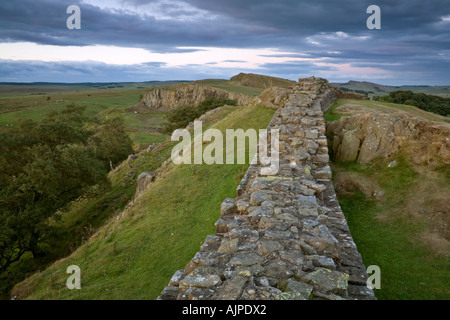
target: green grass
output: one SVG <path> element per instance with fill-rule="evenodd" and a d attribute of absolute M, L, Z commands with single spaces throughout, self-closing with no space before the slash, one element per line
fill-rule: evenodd
<path fill-rule="evenodd" d="M 96 117 L 105 118 L 113 116 L 119 116 L 124 118 L 126 128 L 136 147 L 165 141 L 167 136 L 158 133 L 164 120 L 165 114 L 152 112 L 146 113 L 137 113 L 126 110 L 128 107 L 137 103 L 145 91 L 141 89 L 139 90 L 113 90 L 93 92 L 74 93 L 70 93 L 51 95 L 51 99 L 47 100 L 47 96 L 26 95 L 15 97 L 0 97 L 0 126 L 13 125 L 22 119 L 42 120 L 46 114 L 52 111 L 58 111 L 62 109 L 67 105 L 71 103 L 82 106 L 86 106 L 85 115 L 89 117 Z"/>
<path fill-rule="evenodd" d="M 232 82 L 228 80 L 214 79 L 208 79 L 204 80 L 196 81 L 196 83 L 198 83 L 209 86 L 224 90 L 226 91 L 235 92 L 251 96 L 257 96 L 262 93 L 264 89 L 246 86 L 243 86 L 237 83 Z"/>
<path fill-rule="evenodd" d="M 412 219 L 403 209 L 410 196 L 411 187 L 425 179 L 412 169 L 405 160 L 399 157 L 397 168 L 388 168 L 381 161 L 369 166 L 358 165 L 354 163 L 339 163 L 334 165 L 334 173 L 343 171 L 356 173 L 370 179 L 381 187 L 386 196 L 380 202 L 368 197 L 358 190 L 354 194 L 337 197 L 345 215 L 352 235 L 366 266 L 377 265 L 381 268 L 381 290 L 375 290 L 376 298 L 390 300 L 448 299 L 450 293 L 448 287 L 450 279 L 450 258 L 441 256 L 436 256 L 431 249 L 418 241 L 419 235 L 425 231 L 425 218 Z"/>
<path fill-rule="evenodd" d="M 129 135 L 132 140 L 138 145 L 149 145 L 155 143 L 159 143 L 163 142 L 167 140 L 168 136 L 167 136 L 160 134 L 155 134 L 144 132 L 128 132 Z"/>
<path fill-rule="evenodd" d="M 33 95 L 15 96 L 4 96 L 0 97 L 0 112 L 2 115 L 0 125 L 7 123 L 12 123 L 24 117 L 37 120 L 41 119 L 44 115 L 50 111 L 56 111 L 62 108 L 66 105 L 72 103 L 89 106 L 89 111 L 91 115 L 95 115 L 100 112 L 112 106 L 119 108 L 123 108 L 129 105 L 137 103 L 145 90 L 140 89 L 138 90 L 117 90 L 77 93 L 70 93 L 40 96 Z M 7 119 L 11 122 L 6 122 L 2 119 Z"/>
<path fill-rule="evenodd" d="M 413 106 L 377 101 L 365 100 L 361 100 L 339 99 L 324 113 L 324 117 L 327 122 L 330 122 L 338 120 L 342 117 L 352 115 L 350 114 L 343 114 L 335 111 L 336 109 L 344 105 L 351 105 L 362 109 L 373 110 L 388 113 L 407 112 L 407 113 L 427 120 L 441 122 L 445 122 L 449 123 L 449 119 L 445 117 L 428 112 L 425 111 Z"/>
<path fill-rule="evenodd" d="M 143 194 L 130 213 L 119 221 L 112 219 L 102 228 L 99 233 L 68 258 L 59 261 L 40 273 L 36 274 L 17 286 L 14 292 L 20 296 L 26 296 L 30 299 L 155 299 L 166 285 L 175 271 L 184 267 L 198 250 L 207 235 L 215 233 L 214 224 L 220 214 L 220 204 L 227 197 L 235 197 L 236 188 L 249 165 L 205 165 L 182 165 L 174 167 L 152 185 L 150 191 Z M 236 109 L 214 127 L 220 130 L 242 128 L 265 129 L 273 116 L 274 110 L 258 106 Z M 72 264 L 79 265 L 82 273 L 82 290 L 69 290 L 64 286 L 67 278 L 66 268 Z"/>
<path fill-rule="evenodd" d="M 345 116 L 344 114 L 340 114 L 335 112 L 336 109 L 341 106 L 344 105 L 346 100 L 337 100 L 324 114 L 325 121 L 327 122 L 331 122 L 339 120 L 341 117 Z"/>

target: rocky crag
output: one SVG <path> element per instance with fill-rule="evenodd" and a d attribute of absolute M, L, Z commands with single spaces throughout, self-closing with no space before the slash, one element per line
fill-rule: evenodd
<path fill-rule="evenodd" d="M 196 83 L 183 83 L 168 87 L 158 87 L 151 90 L 146 93 L 138 104 L 132 107 L 133 110 L 148 111 L 168 111 L 179 106 L 190 105 L 197 105 L 207 98 L 211 97 L 216 98 L 236 100 L 237 105 L 247 105 L 252 99 L 252 97 L 235 92 L 231 92 Z"/>
<path fill-rule="evenodd" d="M 330 138 L 334 157 L 340 161 L 356 161 L 362 164 L 367 164 L 377 158 L 388 158 L 402 151 L 412 162 L 418 165 L 427 164 L 450 164 L 450 124 L 430 121 L 404 113 L 397 112 L 393 114 L 372 110 L 362 109 L 352 115 L 344 117 L 329 124 L 327 128 L 327 134 Z M 345 113 L 345 105 L 339 108 Z"/>
<path fill-rule="evenodd" d="M 277 174 L 273 176 L 260 175 L 261 165 L 251 165 L 237 189 L 237 198 L 225 199 L 221 206 L 221 217 L 216 223 L 216 234 L 208 236 L 198 252 L 183 270 L 176 271 L 168 285 L 162 292 L 159 299 L 249 300 L 286 299 L 292 300 L 319 299 L 375 299 L 373 291 L 366 286 L 367 274 L 361 257 L 352 238 L 342 211 L 339 206 L 331 179 L 325 124 L 323 113 L 336 99 L 339 92 L 324 79 L 309 78 L 301 80 L 287 91 L 287 96 L 277 102 L 282 103 L 267 129 L 279 129 L 280 166 Z"/>

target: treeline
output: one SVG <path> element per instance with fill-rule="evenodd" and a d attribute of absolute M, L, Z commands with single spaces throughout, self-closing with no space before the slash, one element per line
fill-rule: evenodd
<path fill-rule="evenodd" d="M 411 91 L 392 91 L 389 95 L 380 97 L 373 97 L 373 100 L 378 101 L 382 101 L 394 103 L 414 106 L 426 111 L 430 112 L 444 116 L 450 116 L 450 99 L 437 96 L 429 95 L 422 93 L 415 93 Z"/>
<path fill-rule="evenodd" d="M 365 95 L 367 99 L 369 95 L 369 94 L 373 94 L 375 92 L 371 91 L 368 91 L 356 89 L 354 90 L 343 87 L 339 87 L 340 90 L 346 92 L 352 92 Z"/>
<path fill-rule="evenodd" d="M 45 261 L 49 256 L 57 255 L 58 241 L 61 242 L 60 217 L 58 213 L 65 209 L 72 201 L 87 193 L 96 190 L 107 190 L 110 186 L 108 175 L 110 168 L 118 164 L 133 152 L 132 141 L 125 132 L 123 120 L 119 118 L 111 118 L 103 121 L 84 117 L 84 108 L 71 104 L 60 112 L 51 112 L 42 121 L 23 120 L 15 127 L 0 127 L 0 275 L 4 276 L 13 263 L 19 261 L 27 252 L 36 260 Z"/>
<path fill-rule="evenodd" d="M 163 125 L 163 133 L 170 134 L 177 129 L 181 129 L 185 128 L 188 124 L 207 112 L 216 108 L 226 105 L 230 105 L 234 106 L 237 105 L 236 100 L 224 99 L 209 97 L 196 106 L 191 105 L 181 106 L 170 111 L 166 116 L 166 121 Z"/>

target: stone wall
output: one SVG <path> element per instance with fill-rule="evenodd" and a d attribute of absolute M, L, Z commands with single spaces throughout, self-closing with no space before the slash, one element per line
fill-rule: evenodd
<path fill-rule="evenodd" d="M 176 271 L 168 285 L 162 292 L 159 299 L 219 300 L 314 299 L 375 299 L 373 291 L 366 286 L 367 273 L 337 201 L 332 181 L 323 113 L 335 100 L 337 90 L 322 79 L 302 79 L 290 89 L 286 104 L 277 110 L 267 129 L 279 129 L 280 167 L 277 176 L 260 176 L 260 165 L 251 165 L 237 189 L 237 198 L 223 200 L 221 207 L 221 217 L 216 223 L 216 234 L 208 236 L 199 250 L 183 270 Z"/>

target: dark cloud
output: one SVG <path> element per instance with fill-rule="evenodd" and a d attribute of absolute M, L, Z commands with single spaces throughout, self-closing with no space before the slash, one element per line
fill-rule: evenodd
<path fill-rule="evenodd" d="M 253 70 L 238 69 L 234 68 L 226 69 L 209 65 L 188 65 L 182 68 L 173 68 L 167 67 L 162 63 L 146 63 L 128 66 L 116 65 L 111 65 L 95 62 L 53 62 L 31 61 L 20 61 L 0 60 L 0 82 L 61 82 L 65 83 L 88 82 L 140 82 L 156 80 L 194 80 L 210 78 L 214 78 L 227 79 L 241 72 L 250 72 Z"/>
<path fill-rule="evenodd" d="M 306 73 L 321 73 L 326 75 L 338 64 L 349 64 L 357 68 L 377 68 L 387 71 L 385 81 L 414 83 L 424 80 L 442 84 L 449 82 L 450 22 L 450 7 L 447 0 L 376 0 L 343 0 L 338 2 L 331 0 L 312 1 L 298 0 L 127 0 L 120 1 L 128 11 L 104 9 L 79 0 L 23 0 L 19 1 L 1 1 L 0 6 L 0 42 L 28 41 L 41 44 L 86 46 L 96 44 L 143 48 L 158 52 L 192 52 L 198 49 L 180 49 L 180 47 L 273 48 L 294 54 L 273 55 L 273 57 L 312 58 L 325 57 L 327 64 L 318 65 L 312 62 L 299 62 L 265 65 L 258 71 L 295 79 Z M 90 75 L 89 70 L 93 70 L 92 77 L 102 78 L 100 72 L 110 75 L 121 73 L 130 77 L 139 73 L 139 69 L 149 71 L 148 79 L 166 76 L 159 65 L 128 66 L 88 65 L 91 69 L 83 70 L 87 65 L 80 64 L 74 69 L 68 69 L 76 75 Z M 73 4 L 79 5 L 82 13 L 82 30 L 68 30 L 66 26 L 66 8 Z M 367 7 L 376 3 L 381 9 L 382 30 L 370 30 L 366 29 Z M 232 75 L 233 69 L 220 69 L 211 64 L 206 68 L 187 66 L 185 70 L 199 76 L 204 75 L 211 77 L 220 72 Z M 21 74 L 16 62 L 2 62 L 2 79 L 13 76 L 13 69 L 17 77 Z M 52 65 L 46 63 L 21 62 L 42 78 Z M 69 66 L 54 63 L 54 74 Z M 159 13 L 145 12 L 153 4 Z M 184 70 L 176 69 L 181 73 L 179 78 L 185 78 Z M 339 75 L 345 78 L 346 73 Z"/>

